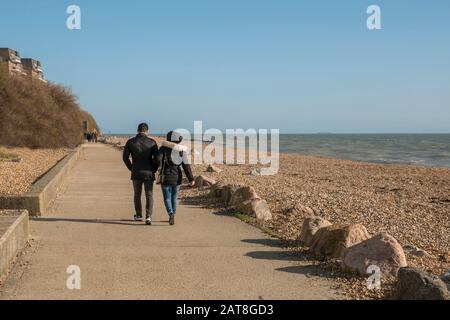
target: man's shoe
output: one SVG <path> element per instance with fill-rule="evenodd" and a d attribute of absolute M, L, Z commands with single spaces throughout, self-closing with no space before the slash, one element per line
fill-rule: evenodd
<path fill-rule="evenodd" d="M 135 215 L 134 218 L 135 221 L 143 221 L 143 218 L 139 216 Z"/>
<path fill-rule="evenodd" d="M 147 218 L 146 221 L 146 225 L 152 225 L 152 221 L 151 218 Z"/>
<path fill-rule="evenodd" d="M 174 225 L 175 223 L 175 215 L 173 214 L 171 215 L 170 215 L 169 219 L 169 223 L 170 225 Z"/>

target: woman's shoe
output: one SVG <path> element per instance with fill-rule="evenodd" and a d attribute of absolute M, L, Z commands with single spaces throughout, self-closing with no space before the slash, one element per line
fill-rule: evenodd
<path fill-rule="evenodd" d="M 146 221 L 146 225 L 152 225 L 152 221 L 151 218 L 147 218 Z"/>
<path fill-rule="evenodd" d="M 175 215 L 173 214 L 169 216 L 169 223 L 170 225 L 174 225 L 175 223 Z"/>

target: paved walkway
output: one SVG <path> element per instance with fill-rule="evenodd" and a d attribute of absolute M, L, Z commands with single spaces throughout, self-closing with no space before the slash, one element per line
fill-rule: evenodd
<path fill-rule="evenodd" d="M 155 204 L 154 225 L 149 227 L 133 221 L 132 189 L 129 174 L 122 163 L 120 152 L 107 145 L 87 145 L 84 159 L 77 164 L 57 199 L 50 215 L 31 221 L 31 232 L 36 241 L 30 252 L 21 258 L 6 282 L 0 289 L 0 298 L 5 299 L 326 299 L 335 297 L 329 288 L 330 283 L 321 278 L 309 276 L 314 271 L 314 267 L 306 265 L 287 254 L 278 246 L 278 242 L 255 228 L 233 217 L 215 215 L 206 209 L 183 205 L 179 207 L 176 224 L 172 227 L 168 225 L 159 187 L 155 185 Z M 81 290 L 68 290 L 66 286 L 68 276 L 66 272 L 68 265 L 78 265 L 81 269 Z"/>

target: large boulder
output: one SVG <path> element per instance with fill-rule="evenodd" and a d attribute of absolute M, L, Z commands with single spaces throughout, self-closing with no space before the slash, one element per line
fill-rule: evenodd
<path fill-rule="evenodd" d="M 350 225 L 333 225 L 319 229 L 314 235 L 311 247 L 312 252 L 320 256 L 335 258 L 341 259 L 344 252 L 347 248 L 357 244 L 370 238 L 370 235 L 364 226 L 360 224 L 354 224 Z"/>
<path fill-rule="evenodd" d="M 210 187 L 217 183 L 216 182 L 215 180 L 205 176 L 201 175 L 195 179 L 195 186 L 199 188 L 204 187 Z"/>
<path fill-rule="evenodd" d="M 212 197 L 217 198 L 221 198 L 222 193 L 226 185 L 220 182 L 219 182 L 211 186 L 209 195 Z"/>
<path fill-rule="evenodd" d="M 237 208 L 243 203 L 249 200 L 253 200 L 260 199 L 253 187 L 243 186 L 233 191 L 227 205 L 232 208 Z"/>
<path fill-rule="evenodd" d="M 401 268 L 398 273 L 398 279 L 394 291 L 394 298 L 400 300 L 446 300 L 450 299 L 450 294 L 444 282 L 437 277 L 433 277 L 418 269 L 406 267 L 408 268 Z"/>
<path fill-rule="evenodd" d="M 310 217 L 308 217 L 304 220 L 302 228 L 300 235 L 297 240 L 303 244 L 307 246 L 311 246 L 312 244 L 314 235 L 316 234 L 319 229 L 333 225 L 330 222 L 320 217 L 314 216 Z"/>
<path fill-rule="evenodd" d="M 227 206 L 228 206 L 234 193 L 238 190 L 244 187 L 245 186 L 233 184 L 228 184 L 223 187 L 220 194 L 220 200 Z"/>
<path fill-rule="evenodd" d="M 347 270 L 358 273 L 361 275 L 366 275 L 367 268 L 372 265 L 379 267 L 383 275 L 391 275 L 396 276 L 399 269 L 407 266 L 407 261 L 402 247 L 395 238 L 385 233 L 381 233 L 365 241 L 350 247 L 345 250 L 342 263 L 344 268 Z"/>
<path fill-rule="evenodd" d="M 261 199 L 252 199 L 244 202 L 240 204 L 239 211 L 242 211 L 241 212 L 254 217 L 259 221 L 268 221 L 272 219 L 272 214 L 268 205 L 266 201 Z"/>

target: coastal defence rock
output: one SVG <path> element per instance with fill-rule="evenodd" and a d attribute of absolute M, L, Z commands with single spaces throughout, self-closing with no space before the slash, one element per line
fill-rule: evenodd
<path fill-rule="evenodd" d="M 241 212 L 254 217 L 259 221 L 264 221 L 262 222 L 268 221 L 272 219 L 272 214 L 270 209 L 266 201 L 261 199 L 251 199 L 253 200 L 248 200 L 242 203 L 241 204 L 239 208 Z"/>
<path fill-rule="evenodd" d="M 361 275 L 366 275 L 367 268 L 371 265 L 375 265 L 379 267 L 383 275 L 389 275 L 396 276 L 400 268 L 407 267 L 407 261 L 402 247 L 395 238 L 386 233 L 381 233 L 369 239 L 350 247 L 345 250 L 343 258 L 343 265 L 344 269 L 357 273 Z"/>
<path fill-rule="evenodd" d="M 447 285 L 447 288 L 450 292 L 450 270 L 447 271 L 449 272 L 447 272 L 442 275 L 441 275 L 440 279 Z"/>
<path fill-rule="evenodd" d="M 125 146 L 125 141 L 121 140 L 115 136 L 111 137 L 107 136 L 109 137 L 103 137 L 100 141 L 100 138 L 98 141 L 108 145 L 110 145 L 122 151 L 124 150 Z"/>
<path fill-rule="evenodd" d="M 288 208 L 288 213 L 294 213 L 299 216 L 308 217 L 313 217 L 317 216 L 317 212 L 315 210 L 300 203 L 297 203 L 295 206 L 289 209 Z"/>
<path fill-rule="evenodd" d="M 398 273 L 398 279 L 394 291 L 394 298 L 398 300 L 450 300 L 450 294 L 444 282 L 437 277 L 433 277 L 418 269 L 406 267 L 407 268 L 401 268 Z"/>
<path fill-rule="evenodd" d="M 260 198 L 252 187 L 241 185 L 237 185 L 229 184 L 225 185 L 219 182 L 211 187 L 210 196 L 219 199 L 229 208 L 236 209 L 243 213 L 254 217 L 259 221 L 267 221 L 272 219 L 272 213 L 266 201 Z"/>
<path fill-rule="evenodd" d="M 206 171 L 208 172 L 215 173 L 220 173 L 223 171 L 217 167 L 213 165 L 210 165 L 208 166 Z"/>
<path fill-rule="evenodd" d="M 223 203 L 227 206 L 228 206 L 231 200 L 232 196 L 235 192 L 241 188 L 245 187 L 241 185 L 228 184 L 223 187 L 220 198 Z"/>
<path fill-rule="evenodd" d="M 225 184 L 218 182 L 220 183 L 215 184 L 211 187 L 210 196 L 211 196 L 220 200 L 223 204 L 228 205 L 233 194 L 239 189 L 245 187 L 242 185 Z"/>
<path fill-rule="evenodd" d="M 243 186 L 231 192 L 231 196 L 227 204 L 227 206 L 233 208 L 237 208 L 243 203 L 249 200 L 253 200 L 260 199 L 253 187 Z"/>
<path fill-rule="evenodd" d="M 333 225 L 330 222 L 320 217 L 314 216 L 310 217 L 308 217 L 304 220 L 302 228 L 300 235 L 297 240 L 308 247 L 312 245 L 314 236 L 317 232 L 319 229 Z"/>
<path fill-rule="evenodd" d="M 116 145 L 121 143 L 119 139 L 118 138 L 113 136 L 114 137 L 109 136 L 104 138 L 103 143 L 112 145 Z"/>
<path fill-rule="evenodd" d="M 225 186 L 225 184 L 219 182 L 211 186 L 211 187 L 209 196 L 215 198 L 220 198 L 223 190 Z"/>
<path fill-rule="evenodd" d="M 216 184 L 216 182 L 215 180 L 205 176 L 201 175 L 195 179 L 195 186 L 199 188 L 204 187 L 210 187 Z"/>
<path fill-rule="evenodd" d="M 322 256 L 341 259 L 346 249 L 370 238 L 370 235 L 364 226 L 360 224 L 353 224 L 351 225 L 333 225 L 319 229 L 314 235 L 311 247 L 311 251 L 317 255 Z"/>

